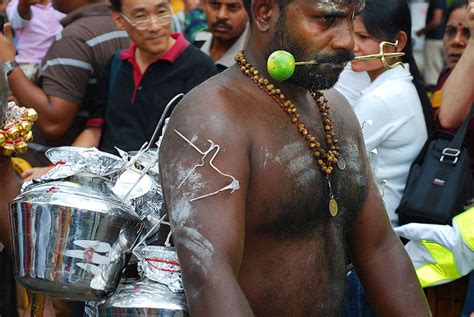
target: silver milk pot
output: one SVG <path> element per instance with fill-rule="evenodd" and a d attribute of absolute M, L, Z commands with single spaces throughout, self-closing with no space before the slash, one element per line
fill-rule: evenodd
<path fill-rule="evenodd" d="M 10 220 L 14 254 L 15 274 L 18 281 L 29 290 L 48 295 L 75 300 L 99 300 L 116 289 L 122 272 L 131 254 L 131 250 L 138 238 L 143 227 L 143 223 L 134 213 L 132 207 L 121 200 L 108 188 L 105 178 L 78 173 L 63 179 L 43 182 L 31 185 L 10 204 Z"/>

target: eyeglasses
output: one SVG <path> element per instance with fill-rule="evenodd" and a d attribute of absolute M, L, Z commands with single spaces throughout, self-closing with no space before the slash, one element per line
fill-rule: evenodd
<path fill-rule="evenodd" d="M 169 24 L 172 20 L 172 16 L 170 11 L 166 10 L 166 12 L 161 13 L 157 13 L 143 17 L 135 18 L 132 19 L 127 17 L 123 12 L 120 13 L 121 17 L 138 30 L 141 31 L 148 30 L 152 25 L 155 20 L 160 26 Z"/>
<path fill-rule="evenodd" d="M 461 27 L 447 26 L 445 29 L 445 31 L 444 36 L 450 39 L 456 38 L 458 31 L 462 33 L 461 34 L 465 39 L 469 39 L 471 35 L 470 29 L 467 27 Z"/>

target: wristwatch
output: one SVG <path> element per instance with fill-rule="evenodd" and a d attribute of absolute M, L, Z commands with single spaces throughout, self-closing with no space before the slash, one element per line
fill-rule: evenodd
<path fill-rule="evenodd" d="M 15 68 L 19 66 L 17 62 L 14 60 L 10 61 L 5 62 L 5 72 L 7 76 L 9 76 Z"/>

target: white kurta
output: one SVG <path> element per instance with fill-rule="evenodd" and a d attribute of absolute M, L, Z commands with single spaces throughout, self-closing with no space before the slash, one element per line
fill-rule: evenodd
<path fill-rule="evenodd" d="M 408 64 L 405 64 L 405 68 L 399 67 L 384 72 L 372 82 L 370 86 L 362 91 L 362 95 L 354 105 L 354 110 L 363 129 L 362 131 L 378 186 L 382 195 L 392 226 L 396 227 L 398 223 L 398 215 L 394 212 L 398 206 L 404 190 L 410 166 L 418 154 L 427 139 L 427 131 L 420 100 L 410 74 Z"/>

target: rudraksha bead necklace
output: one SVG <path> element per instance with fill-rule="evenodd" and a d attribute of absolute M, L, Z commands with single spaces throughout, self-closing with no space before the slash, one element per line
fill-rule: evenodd
<path fill-rule="evenodd" d="M 328 183 L 330 196 L 329 209 L 331 215 L 336 216 L 338 212 L 337 204 L 332 189 L 330 177 L 334 170 L 334 164 L 338 163 L 339 151 L 338 141 L 334 132 L 332 122 L 329 116 L 329 105 L 327 100 L 322 92 L 313 92 L 311 93 L 319 109 L 326 134 L 326 142 L 328 149 L 322 148 L 320 143 L 316 139 L 301 120 L 296 107 L 291 100 L 286 99 L 283 93 L 279 89 L 269 82 L 269 80 L 260 75 L 258 70 L 249 63 L 242 50 L 236 54 L 235 59 L 244 74 L 250 78 L 253 82 L 273 99 L 290 118 L 292 123 L 296 126 L 299 132 L 308 143 L 316 160 L 318 166 L 323 173 Z"/>

